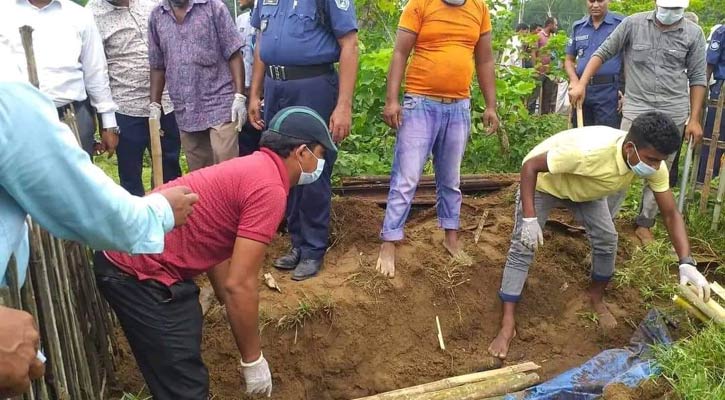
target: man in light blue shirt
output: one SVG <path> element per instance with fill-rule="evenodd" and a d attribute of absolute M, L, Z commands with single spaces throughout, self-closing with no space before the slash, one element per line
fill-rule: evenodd
<path fill-rule="evenodd" d="M 134 197 L 116 184 L 94 165 L 78 145 L 71 131 L 59 121 L 52 101 L 27 83 L 0 81 L 0 287 L 5 283 L 5 273 L 11 254 L 15 253 L 19 283 L 24 281 L 28 258 L 27 214 L 56 237 L 84 242 L 94 249 L 114 249 L 132 253 L 162 253 L 164 246 L 164 235 L 175 226 L 184 223 L 198 197 L 187 188 L 161 191 L 145 197 Z"/>

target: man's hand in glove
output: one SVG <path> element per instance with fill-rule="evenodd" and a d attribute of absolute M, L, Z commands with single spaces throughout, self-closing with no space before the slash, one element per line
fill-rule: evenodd
<path fill-rule="evenodd" d="M 243 373 L 246 385 L 246 394 L 266 394 L 267 398 L 271 396 L 272 388 L 272 381 L 269 366 L 262 353 L 259 358 L 259 359 L 250 363 L 245 363 L 241 360 L 241 365 L 243 369 Z"/>
<path fill-rule="evenodd" d="M 235 129 L 238 131 L 240 131 L 245 123 L 247 118 L 247 98 L 242 94 L 236 92 L 234 99 L 231 110 L 231 122 L 237 122 Z"/>
<path fill-rule="evenodd" d="M 543 234 L 537 218 L 533 217 L 534 218 L 523 218 L 522 222 L 521 241 L 523 245 L 533 251 L 537 249 L 539 245 L 543 245 Z"/>

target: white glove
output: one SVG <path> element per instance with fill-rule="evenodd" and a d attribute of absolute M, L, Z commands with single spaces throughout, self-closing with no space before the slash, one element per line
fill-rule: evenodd
<path fill-rule="evenodd" d="M 155 102 L 153 102 L 149 104 L 149 119 L 159 120 L 160 121 L 162 109 L 160 104 Z"/>
<path fill-rule="evenodd" d="M 532 218 L 522 218 L 523 225 L 522 223 L 521 241 L 523 245 L 533 251 L 537 249 L 539 245 L 543 245 L 543 234 L 540 226 L 536 217 Z"/>
<path fill-rule="evenodd" d="M 271 396 L 272 388 L 272 379 L 268 364 L 262 353 L 259 359 L 251 363 L 245 363 L 241 360 L 241 365 L 243 368 L 243 372 L 246 385 L 246 394 L 266 394 L 269 398 Z"/>
<path fill-rule="evenodd" d="M 247 118 L 247 98 L 243 94 L 235 93 L 234 100 L 232 105 L 231 114 L 231 122 L 237 122 L 236 128 L 237 132 L 241 130 Z"/>
<path fill-rule="evenodd" d="M 698 297 L 705 302 L 709 301 L 710 297 L 710 287 L 707 280 L 698 270 L 695 266 L 688 264 L 682 264 L 679 266 L 680 282 L 681 285 L 686 285 L 688 282 L 698 289 Z"/>

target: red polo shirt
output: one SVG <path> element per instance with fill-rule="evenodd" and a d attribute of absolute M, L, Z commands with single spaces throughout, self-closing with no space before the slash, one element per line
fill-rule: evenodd
<path fill-rule="evenodd" d="M 165 235 L 165 250 L 162 254 L 138 255 L 109 251 L 104 254 L 123 271 L 136 277 L 140 280 L 152 279 L 170 287 L 177 281 L 188 279 L 205 272 L 232 256 L 233 248 L 237 237 L 247 238 L 267 244 L 271 242 L 284 215 L 289 189 L 289 179 L 282 159 L 270 150 L 263 148 L 251 155 L 234 159 L 196 171 L 163 185 L 158 189 L 185 185 L 200 196 L 185 225 L 176 228 Z"/>

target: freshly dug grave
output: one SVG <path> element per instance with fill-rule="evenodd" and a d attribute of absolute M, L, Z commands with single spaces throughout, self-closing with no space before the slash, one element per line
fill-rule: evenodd
<path fill-rule="evenodd" d="M 466 198 L 461 213 L 462 237 L 475 265 L 468 267 L 453 264 L 441 244 L 443 233 L 438 229 L 434 207 L 411 214 L 406 230 L 406 239 L 398 247 L 395 279 L 382 278 L 374 272 L 379 244 L 377 237 L 384 211 L 373 203 L 339 198 L 334 201 L 331 243 L 323 271 L 317 278 L 298 283 L 271 267 L 272 259 L 286 251 L 288 239 L 282 234 L 271 247 L 263 272 L 272 272 L 283 292 L 271 291 L 261 283 L 260 323 L 263 327 L 263 347 L 274 377 L 273 399 L 350 399 L 451 376 L 500 366 L 500 362 L 487 354 L 487 347 L 497 332 L 500 310 L 497 296 L 513 223 L 513 188 L 482 198 Z M 620 326 L 606 335 L 600 333 L 583 296 L 590 270 L 585 260 L 590 249 L 584 234 L 551 222 L 545 231 L 545 244 L 531 269 L 519 311 L 518 337 L 514 340 L 506 364 L 532 360 L 543 367 L 539 372 L 544 380 L 581 363 L 605 349 L 624 346 L 647 310 L 635 289 L 612 287 L 607 296 Z M 238 399 L 243 397 L 238 351 L 220 306 L 213 307 L 207 315 L 204 330 L 203 355 L 210 372 L 212 396 L 216 399 Z M 121 390 L 136 392 L 144 385 L 128 347 L 122 339 L 118 376 Z M 439 350 L 435 317 L 439 317 L 447 351 Z M 484 212 L 488 213 L 478 244 L 474 244 L 475 231 Z M 572 224 L 567 213 L 559 210 L 551 217 Z"/>

